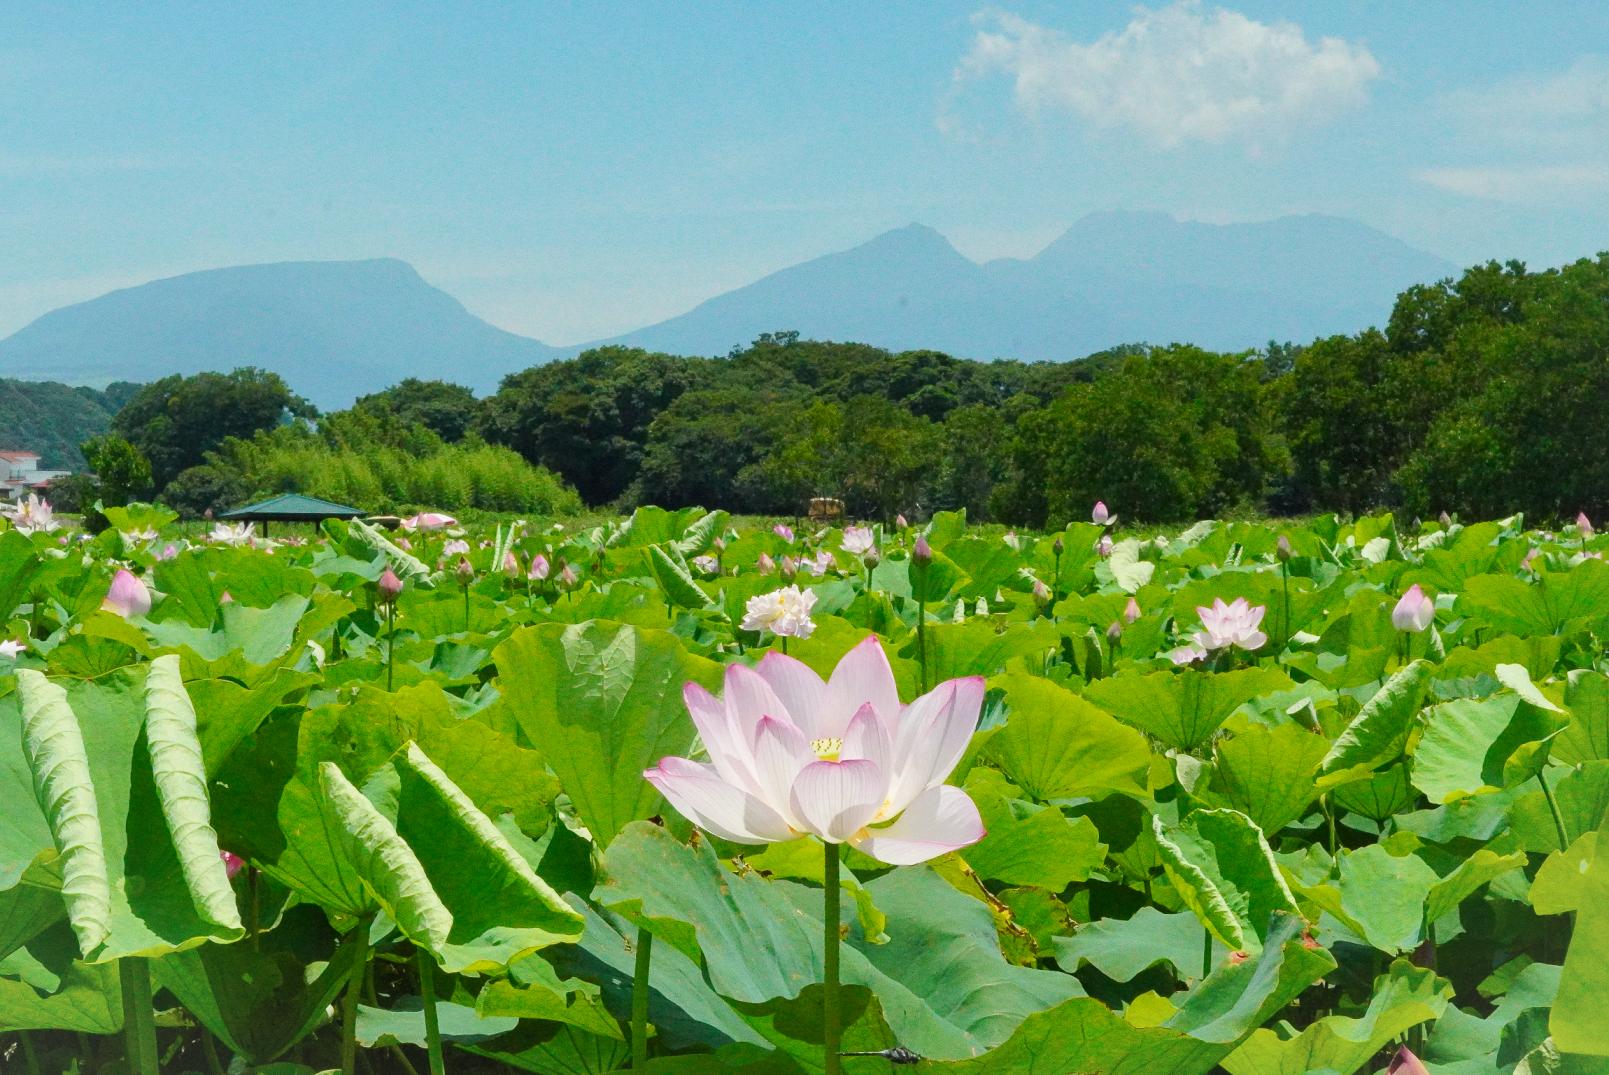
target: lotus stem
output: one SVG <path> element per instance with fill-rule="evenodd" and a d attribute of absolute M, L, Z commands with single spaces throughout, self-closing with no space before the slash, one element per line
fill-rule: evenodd
<path fill-rule="evenodd" d="M 373 915 L 365 915 L 355 928 L 350 943 L 354 950 L 354 963 L 349 973 L 346 991 L 343 997 L 341 1039 L 341 1075 L 355 1075 L 356 1063 L 356 1045 L 355 1032 L 358 1004 L 369 956 L 369 933 Z"/>
<path fill-rule="evenodd" d="M 395 633 L 394 619 L 395 615 L 395 601 L 387 603 L 387 692 L 391 691 L 393 687 L 393 680 Z"/>
<path fill-rule="evenodd" d="M 1547 782 L 1544 769 L 1538 770 L 1537 777 L 1554 822 L 1559 841 L 1559 847 L 1561 851 L 1567 850 L 1570 843 L 1563 820 L 1555 799 Z"/>
<path fill-rule="evenodd" d="M 1288 563 L 1281 561 L 1282 590 L 1282 610 L 1283 614 L 1281 650 L 1288 648 L 1293 634 L 1291 620 L 1288 578 Z"/>
<path fill-rule="evenodd" d="M 1204 980 L 1210 975 L 1213 964 L 1213 937 L 1211 931 L 1204 926 L 1204 939 L 1202 957 L 1202 979 Z"/>
<path fill-rule="evenodd" d="M 928 689 L 927 658 L 925 638 L 925 602 L 919 598 L 917 602 L 918 610 L 917 632 L 920 691 L 924 694 Z"/>
<path fill-rule="evenodd" d="M 429 1065 L 432 1075 L 445 1075 L 445 1065 L 440 1034 L 434 979 L 434 957 L 427 949 L 420 947 L 415 950 L 421 989 L 421 996 L 426 1032 L 426 1040 Z"/>
<path fill-rule="evenodd" d="M 156 1075 L 160 1074 L 152 1001 L 152 988 L 147 960 L 136 957 L 126 957 L 118 961 L 125 1025 L 126 1058 L 130 1071 L 138 1075 Z"/>
<path fill-rule="evenodd" d="M 841 1069 L 840 1048 L 841 1032 L 838 991 L 840 968 L 840 876 L 839 847 L 836 843 L 824 842 L 825 855 L 824 864 L 823 1037 L 825 1075 L 839 1075 Z"/>
<path fill-rule="evenodd" d="M 40 1075 L 41 1070 L 32 1037 L 28 1031 L 19 1031 L 19 1037 L 20 1045 L 29 1075 Z"/>
<path fill-rule="evenodd" d="M 631 1030 L 632 1064 L 633 1070 L 644 1070 L 648 1062 L 648 1048 L 647 1031 L 650 991 L 649 979 L 653 936 L 647 928 L 638 926 L 632 993 L 631 1016 Z"/>

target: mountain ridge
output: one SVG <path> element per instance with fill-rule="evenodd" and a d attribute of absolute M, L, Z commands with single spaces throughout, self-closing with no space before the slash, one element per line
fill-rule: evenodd
<path fill-rule="evenodd" d="M 490 325 L 399 258 L 278 262 L 216 268 L 155 280 L 50 311 L 0 342 L 0 374 L 89 385 L 252 364 L 274 370 L 321 407 L 339 406 L 410 376 L 454 380 L 485 393 L 505 374 L 602 345 L 621 344 L 685 354 L 722 354 L 768 331 L 795 330 L 816 338 L 856 340 L 895 350 L 934 349 L 969 358 L 1075 359 L 1123 342 L 1188 342 L 1223 351 L 1358 330 L 1384 320 L 1398 291 L 1457 272 L 1455 266 L 1355 220 L 1316 214 L 1228 225 L 1179 220 L 1156 210 L 1111 210 L 1085 215 L 1031 257 L 971 261 L 937 230 L 917 222 L 889 229 L 856 246 L 806 260 L 704 301 L 675 317 L 592 343 L 557 347 Z"/>

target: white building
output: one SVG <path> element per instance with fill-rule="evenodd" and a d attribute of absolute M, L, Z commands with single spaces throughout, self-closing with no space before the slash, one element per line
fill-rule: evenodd
<path fill-rule="evenodd" d="M 15 501 L 23 499 L 30 493 L 44 493 L 49 481 L 54 478 L 66 475 L 69 471 L 51 471 L 39 469 L 40 457 L 39 453 L 23 450 L 0 451 L 0 499 Z"/>

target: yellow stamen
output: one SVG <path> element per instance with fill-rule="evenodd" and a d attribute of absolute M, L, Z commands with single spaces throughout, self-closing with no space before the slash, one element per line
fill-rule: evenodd
<path fill-rule="evenodd" d="M 843 748 L 843 740 L 837 737 L 815 738 L 811 744 L 812 751 L 822 760 L 838 761 Z"/>

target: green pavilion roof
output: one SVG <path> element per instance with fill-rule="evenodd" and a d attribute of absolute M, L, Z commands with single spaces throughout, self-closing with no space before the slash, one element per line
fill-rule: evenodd
<path fill-rule="evenodd" d="M 366 514 L 361 509 L 299 494 L 282 494 L 254 504 L 232 510 L 219 517 L 228 520 L 292 521 L 320 520 L 326 518 L 352 518 Z"/>

